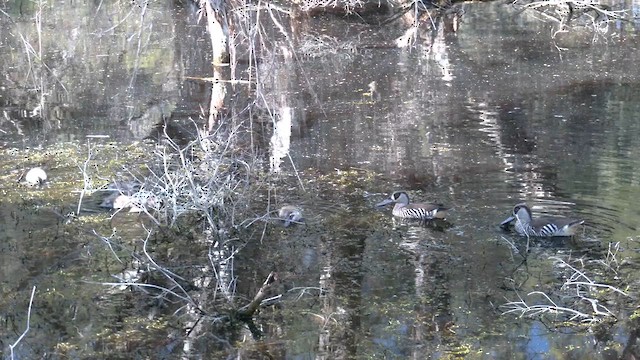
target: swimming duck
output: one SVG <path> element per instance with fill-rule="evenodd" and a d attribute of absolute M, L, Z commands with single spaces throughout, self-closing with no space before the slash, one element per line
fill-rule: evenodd
<path fill-rule="evenodd" d="M 110 195 L 103 199 L 99 206 L 101 207 L 118 210 L 129 208 L 129 212 L 143 212 L 146 208 L 159 206 L 158 200 L 154 194 L 148 191 L 141 190 L 142 185 L 138 182 L 132 181 L 127 182 L 117 182 L 109 185 L 107 190 L 112 191 Z"/>
<path fill-rule="evenodd" d="M 510 224 L 515 220 L 515 229 L 518 234 L 522 236 L 551 237 L 573 236 L 580 225 L 584 223 L 584 220 L 577 220 L 565 218 L 546 216 L 533 218 L 530 208 L 523 202 L 514 206 L 511 216 L 504 220 L 500 225 L 501 228 L 508 229 Z"/>
<path fill-rule="evenodd" d="M 34 167 L 28 171 L 24 177 L 24 180 L 27 185 L 32 186 L 36 186 L 41 185 L 45 182 L 47 181 L 47 175 L 45 171 L 41 168 L 39 167 Z"/>
<path fill-rule="evenodd" d="M 284 205 L 279 210 L 279 218 L 284 221 L 284 226 L 288 228 L 291 224 L 298 223 L 304 223 L 304 220 L 301 209 L 295 206 L 291 205 Z"/>
<path fill-rule="evenodd" d="M 143 212 L 149 208 L 157 208 L 159 204 L 158 200 L 151 192 L 145 191 L 141 191 L 131 195 L 127 195 L 120 193 L 113 193 L 104 199 L 100 206 L 103 207 L 117 210 L 129 208 L 129 212 Z"/>
<path fill-rule="evenodd" d="M 396 191 L 387 199 L 377 204 L 376 207 L 382 207 L 391 204 L 395 204 L 392 211 L 392 215 L 405 219 L 415 219 L 424 220 L 441 219 L 445 218 L 447 209 L 442 204 L 426 203 L 410 203 L 408 194 L 403 191 Z"/>

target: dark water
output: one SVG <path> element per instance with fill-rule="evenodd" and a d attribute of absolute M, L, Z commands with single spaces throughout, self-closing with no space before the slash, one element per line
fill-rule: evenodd
<path fill-rule="evenodd" d="M 637 124 L 638 108 L 637 38 L 631 34 L 622 41 L 598 39 L 592 43 L 587 32 L 551 39 L 551 28 L 521 19 L 505 6 L 469 5 L 463 26 L 455 36 L 444 36 L 444 51 L 429 54 L 391 50 L 362 51 L 345 62 L 307 62 L 309 82 L 323 84 L 316 89 L 322 108 L 306 103 L 307 108 L 297 109 L 298 135 L 291 143 L 291 155 L 297 167 L 327 173 L 346 168 L 360 168 L 381 175 L 373 182 L 362 181 L 360 189 L 376 195 L 355 202 L 339 193 L 326 196 L 354 207 L 341 216 L 345 218 L 365 216 L 373 220 L 339 233 L 321 268 L 332 276 L 337 303 L 317 311 L 346 324 L 350 331 L 329 335 L 331 344 L 355 357 L 405 358 L 426 356 L 436 358 L 458 355 L 473 358 L 534 359 L 595 358 L 620 356 L 632 337 L 623 322 L 600 326 L 596 337 L 579 328 L 557 328 L 553 325 L 519 318 L 517 314 L 501 315 L 507 302 L 524 299 L 530 304 L 551 304 L 535 291 L 558 294 L 560 280 L 571 275 L 553 256 L 569 262 L 579 257 L 588 267 L 593 280 L 610 282 L 600 275 L 617 271 L 632 277 L 636 267 L 638 214 L 635 205 L 638 134 Z M 534 241 L 526 262 L 507 245 L 508 240 L 523 250 L 524 240 L 500 232 L 496 227 L 516 202 L 527 201 L 536 213 L 584 218 L 587 226 L 577 239 Z M 397 189 L 409 190 L 416 199 L 442 202 L 453 207 L 450 227 L 442 231 L 411 225 L 395 225 L 389 214 L 372 212 L 373 204 Z M 604 303 L 620 310 L 619 319 L 628 317 L 629 298 L 614 296 Z M 331 258 L 352 259 L 345 270 L 333 264 Z M 612 253 L 625 265 L 605 266 Z M 364 94 L 373 80 L 377 84 L 374 96 Z M 313 357 L 312 353 L 302 351 L 290 357 Z M 294 86 L 290 89 L 293 97 L 302 92 Z"/>
<path fill-rule="evenodd" d="M 550 304 L 533 290 L 555 295 L 552 300 L 587 311 L 590 306 L 561 297 L 560 284 L 574 273 L 554 257 L 582 270 L 592 278 L 637 295 L 637 233 L 640 217 L 636 199 L 640 193 L 640 96 L 638 40 L 630 24 L 613 24 L 610 35 L 597 36 L 585 29 L 552 36 L 555 29 L 501 4 L 467 4 L 460 31 L 440 34 L 429 51 L 374 47 L 352 53 L 261 64 L 267 103 L 277 108 L 280 116 L 270 150 L 272 171 L 283 173 L 287 183 L 279 193 L 304 207 L 308 225 L 286 229 L 272 228 L 260 246 L 247 246 L 237 258 L 238 293 L 250 298 L 270 270 L 278 271 L 287 294 L 284 307 L 259 319 L 270 353 L 277 358 L 446 358 L 458 356 L 474 359 L 586 359 L 617 358 L 634 339 L 633 300 L 620 295 L 593 292 L 618 318 L 601 316 L 601 324 L 591 328 L 555 323 L 552 315 L 541 322 L 505 313 L 505 304 L 522 298 L 530 304 Z M 78 8 L 96 19 L 79 32 L 93 35 L 69 39 L 68 45 L 55 45 L 59 39 L 46 38 L 53 64 L 60 64 L 59 79 L 48 77 L 47 87 L 56 98 L 48 100 L 48 121 L 30 121 L 20 117 L 38 106 L 38 95 L 29 91 L 33 80 L 21 81 L 30 68 L 16 37 L 7 36 L 15 26 L 3 17 L 0 60 L 6 75 L 0 100 L 8 116 L 0 138 L 4 148 L 67 143 L 81 145 L 88 134 L 105 134 L 124 144 L 147 137 L 161 119 L 198 119 L 200 106 L 207 108 L 208 87 L 185 76 L 207 76 L 206 48 L 193 45 L 204 35 L 190 9 L 151 4 L 142 22 L 132 20 L 114 28 L 119 17 L 141 18 L 139 9 L 119 4 Z M 86 340 L 105 333 L 126 337 L 126 316 L 140 310 L 127 301 L 129 295 L 87 283 L 92 279 L 121 272 L 122 268 L 100 264 L 92 256 L 101 244 L 89 240 L 79 246 L 54 212 L 59 204 L 40 202 L 15 211 L 13 202 L 2 203 L 2 283 L 4 323 L 11 324 L 1 338 L 4 354 L 23 329 L 25 309 L 33 284 L 43 289 L 30 344 L 20 348 L 23 359 L 57 350 L 83 359 L 83 348 L 100 349 L 104 343 Z M 500 230 L 497 225 L 508 216 L 514 203 L 527 201 L 535 213 L 584 218 L 585 228 L 575 239 L 533 240 L 524 254 L 526 240 Z M 378 210 L 373 205 L 401 188 L 417 201 L 440 201 L 453 209 L 444 227 L 394 221 L 390 209 Z M 167 333 L 148 327 L 143 334 L 161 341 L 131 339 L 131 343 L 153 354 L 165 354 Z M 65 32 L 79 24 L 69 19 L 70 8 L 51 12 Z M 11 6 L 11 13 L 29 31 L 27 17 Z M 402 31 L 378 34 L 380 43 L 392 39 Z M 62 299 L 46 288 L 70 288 Z M 239 355 L 253 359 L 258 352 L 244 347 Z M 134 225 L 127 221 L 110 225 L 130 230 Z M 1 190 L 13 194 L 23 190 L 12 186 Z M 290 174 L 296 170 L 306 191 Z M 5 171 L 19 166 L 6 159 Z M 333 32 L 344 34 L 344 28 L 334 25 Z M 139 38 L 143 54 L 136 57 Z M 38 191 L 23 196 L 37 199 Z M 66 55 L 72 49 L 82 54 Z"/>

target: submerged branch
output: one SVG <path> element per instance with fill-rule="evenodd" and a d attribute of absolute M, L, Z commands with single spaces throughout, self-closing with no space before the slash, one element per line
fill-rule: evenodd
<path fill-rule="evenodd" d="M 616 293 L 624 296 L 629 297 L 627 293 L 613 286 L 607 284 L 597 283 L 590 278 L 585 271 L 577 268 L 566 261 L 558 257 L 550 257 L 550 259 L 555 260 L 558 265 L 562 266 L 571 271 L 571 273 L 559 287 L 558 290 L 559 294 L 553 293 L 554 297 L 562 299 L 569 305 L 562 305 L 552 299 L 550 294 L 539 291 L 530 292 L 527 296 L 540 295 L 545 299 L 545 303 L 533 304 L 527 303 L 523 298 L 518 295 L 519 300 L 507 302 L 503 306 L 507 309 L 502 314 L 518 313 L 522 316 L 534 317 L 546 314 L 566 315 L 568 321 L 573 321 L 580 318 L 582 322 L 593 323 L 602 321 L 604 317 L 616 318 L 615 314 L 609 310 L 606 306 L 602 305 L 600 300 L 594 297 L 586 296 L 595 288 L 609 290 L 609 295 Z M 597 293 L 601 296 L 608 294 Z M 578 260 L 584 266 L 581 260 Z M 614 257 L 612 261 L 616 261 Z"/>
<path fill-rule="evenodd" d="M 248 318 L 252 317 L 255 312 L 259 307 L 262 302 L 266 296 L 268 291 L 277 280 L 277 275 L 275 272 L 271 272 L 268 276 L 259 290 L 254 297 L 254 299 L 247 305 L 238 310 L 239 317 L 244 318 Z"/>
<path fill-rule="evenodd" d="M 30 329 L 30 321 L 33 302 L 36 289 L 36 286 L 33 286 L 29 304 L 27 316 L 27 322 L 26 327 L 22 334 L 20 336 L 13 344 L 9 345 L 11 354 L 10 357 L 13 360 L 14 358 L 14 348 L 19 344 L 29 331 Z"/>

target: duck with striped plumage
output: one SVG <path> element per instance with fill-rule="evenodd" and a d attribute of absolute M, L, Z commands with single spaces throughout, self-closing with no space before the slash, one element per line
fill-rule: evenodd
<path fill-rule="evenodd" d="M 301 208 L 291 205 L 284 205 L 279 209 L 278 213 L 279 217 L 283 222 L 284 227 L 288 227 L 294 224 L 304 224 L 304 219 Z"/>
<path fill-rule="evenodd" d="M 397 217 L 404 219 L 430 220 L 439 219 L 444 219 L 446 216 L 446 212 L 448 209 L 441 204 L 429 203 L 410 203 L 409 197 L 407 193 L 403 191 L 396 191 L 387 199 L 377 204 L 376 207 L 383 207 L 391 204 L 395 204 L 392 211 L 392 214 Z"/>
<path fill-rule="evenodd" d="M 507 231 L 512 223 L 517 233 L 522 236 L 547 237 L 559 237 L 574 236 L 580 225 L 585 221 L 559 217 L 545 216 L 534 218 L 530 209 L 525 203 L 521 203 L 514 206 L 511 216 L 504 220 L 499 226 Z"/>

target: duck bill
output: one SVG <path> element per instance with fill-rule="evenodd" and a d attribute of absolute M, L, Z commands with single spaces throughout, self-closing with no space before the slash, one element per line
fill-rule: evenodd
<path fill-rule="evenodd" d="M 386 206 L 395 202 L 391 199 L 387 199 L 381 202 L 376 204 L 377 209 L 378 208 Z"/>
<path fill-rule="evenodd" d="M 507 229 L 512 221 L 516 220 L 517 219 L 513 216 L 510 216 L 502 222 L 500 223 L 500 227 L 504 229 Z"/>
<path fill-rule="evenodd" d="M 296 220 L 286 219 L 284 221 L 284 227 L 288 227 L 294 224 L 306 224 L 304 218 L 300 218 Z"/>

